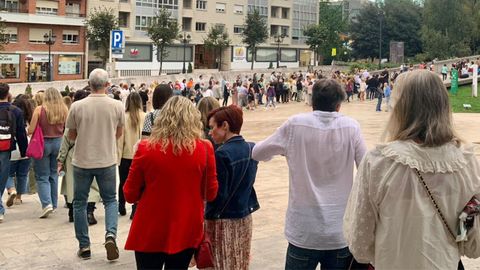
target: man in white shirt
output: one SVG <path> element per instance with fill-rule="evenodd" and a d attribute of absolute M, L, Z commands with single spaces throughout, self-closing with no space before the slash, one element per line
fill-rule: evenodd
<path fill-rule="evenodd" d="M 357 121 L 339 113 L 341 103 L 346 99 L 346 94 L 338 82 L 332 79 L 325 79 L 314 83 L 312 100 L 313 112 L 296 115 L 290 118 L 272 135 L 263 141 L 257 143 L 253 149 L 252 158 L 258 161 L 266 161 L 277 155 L 282 155 L 286 157 L 289 168 L 289 179 L 290 183 L 289 202 L 286 217 L 285 235 L 289 243 L 285 269 L 316 269 L 319 262 L 322 269 L 346 269 L 352 258 L 342 231 L 343 217 L 353 181 L 354 162 L 358 166 L 366 151 L 366 147 L 360 131 L 360 127 Z"/>
<path fill-rule="evenodd" d="M 73 173 L 75 181 L 73 206 L 74 210 L 74 222 L 75 234 L 79 244 L 78 256 L 82 259 L 90 259 L 91 254 L 86 211 L 89 192 L 93 179 L 96 179 L 105 208 L 105 222 L 106 232 L 104 245 L 107 253 L 107 260 L 113 260 L 118 259 L 119 253 L 116 243 L 116 239 L 118 219 L 118 207 L 116 197 L 116 188 L 117 140 L 122 134 L 125 120 L 124 107 L 121 102 L 107 97 L 105 89 L 109 86 L 108 73 L 102 69 L 94 69 L 89 76 L 89 85 L 92 91 L 88 97 L 73 103 L 65 125 L 69 129 L 68 138 L 76 143 L 72 159 Z"/>

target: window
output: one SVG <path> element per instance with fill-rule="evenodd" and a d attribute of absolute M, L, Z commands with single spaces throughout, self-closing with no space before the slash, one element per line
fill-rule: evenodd
<path fill-rule="evenodd" d="M 64 31 L 62 36 L 63 36 L 62 40 L 64 44 L 78 44 L 79 42 L 79 36 L 78 31 Z"/>
<path fill-rule="evenodd" d="M 281 49 L 280 54 L 280 61 L 285 62 L 296 62 L 297 60 L 297 55 L 298 51 L 295 49 Z"/>
<path fill-rule="evenodd" d="M 237 14 L 243 14 L 244 10 L 244 6 L 242 5 L 236 5 L 235 3 L 234 8 L 234 13 Z"/>
<path fill-rule="evenodd" d="M 244 27 L 242 26 L 235 25 L 234 28 L 234 34 L 239 34 L 243 33 Z"/>
<path fill-rule="evenodd" d="M 183 46 L 166 46 L 166 50 L 167 54 L 163 56 L 163 61 L 168 62 L 183 62 L 184 56 L 184 51 L 185 53 L 185 61 L 187 62 L 191 62 L 193 61 L 192 56 L 192 47 L 190 46 L 185 47 L 185 52 Z M 160 55 L 158 53 L 157 57 L 159 61 Z"/>
<path fill-rule="evenodd" d="M 183 8 L 186 9 L 191 9 L 192 7 L 192 0 L 184 0 L 183 3 Z"/>
<path fill-rule="evenodd" d="M 19 66 L 20 59 L 20 55 L 18 54 L 0 54 L 0 76 L 2 79 L 15 78 L 19 78 L 20 64 Z"/>
<path fill-rule="evenodd" d="M 17 28 L 15 27 L 6 27 L 4 32 L 3 37 L 8 40 L 9 43 L 16 43 L 18 40 L 17 32 Z"/>
<path fill-rule="evenodd" d="M 47 15 L 57 15 L 58 9 L 56 8 L 41 7 L 37 7 L 36 9 L 36 13 L 38 14 Z"/>
<path fill-rule="evenodd" d="M 146 31 L 149 25 L 151 24 L 153 17 L 149 16 L 136 16 L 135 30 Z"/>
<path fill-rule="evenodd" d="M 178 0 L 136 0 L 136 6 L 147 7 L 159 8 L 158 9 L 164 8 L 168 10 L 177 10 L 178 8 Z"/>
<path fill-rule="evenodd" d="M 261 62 L 272 62 L 277 61 L 277 49 L 263 48 L 258 48 L 256 52 L 256 61 Z"/>
<path fill-rule="evenodd" d="M 182 31 L 185 31 L 190 32 L 191 30 L 192 18 L 188 17 L 183 17 L 182 20 Z"/>
<path fill-rule="evenodd" d="M 18 1 L 8 0 L 0 0 L 0 10 L 3 10 L 13 12 L 18 12 L 19 6 L 19 5 Z"/>
<path fill-rule="evenodd" d="M 207 8 L 207 1 L 205 0 L 196 0 L 196 8 L 200 10 L 206 10 Z"/>
<path fill-rule="evenodd" d="M 277 17 L 277 12 L 278 8 L 276 7 L 271 7 L 271 17 L 273 18 L 277 18 L 278 16 Z"/>
<path fill-rule="evenodd" d="M 226 4 L 224 3 L 216 3 L 216 12 L 223 13 L 225 13 L 226 8 Z"/>
<path fill-rule="evenodd" d="M 45 43 L 44 39 L 44 35 L 50 32 L 52 30 L 50 29 L 44 29 L 34 28 L 30 28 L 29 31 L 29 42 L 32 43 Z"/>
<path fill-rule="evenodd" d="M 287 26 L 281 26 L 281 34 L 288 37 L 289 35 L 289 27 Z"/>
<path fill-rule="evenodd" d="M 120 27 L 128 27 L 130 14 L 129 12 L 119 12 L 118 19 L 118 23 Z"/>
<path fill-rule="evenodd" d="M 289 9 L 287 8 L 282 8 L 282 19 L 289 19 Z"/>
<path fill-rule="evenodd" d="M 63 74 L 81 74 L 81 68 L 80 70 L 82 56 L 80 55 L 59 55 L 58 72 L 58 74 L 62 75 Z"/>
<path fill-rule="evenodd" d="M 53 15 L 57 15 L 58 9 L 58 1 L 36 0 L 36 13 L 38 14 Z"/>
<path fill-rule="evenodd" d="M 216 26 L 214 27 L 219 27 L 217 28 L 221 29 L 222 33 L 225 29 L 225 24 L 218 23 L 214 25 Z"/>
<path fill-rule="evenodd" d="M 201 32 L 205 32 L 206 27 L 206 23 L 198 22 L 196 22 L 195 29 L 196 31 Z"/>

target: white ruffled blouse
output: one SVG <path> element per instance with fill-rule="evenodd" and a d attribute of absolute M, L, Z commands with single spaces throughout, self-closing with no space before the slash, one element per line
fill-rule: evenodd
<path fill-rule="evenodd" d="M 398 141 L 378 146 L 367 154 L 360 165 L 349 199 L 344 218 L 344 234 L 351 252 L 359 262 L 374 264 L 376 270 L 389 269 L 456 269 L 461 255 L 476 258 L 480 256 L 480 220 L 475 217 L 475 225 L 469 232 L 468 241 L 457 244 L 446 229 L 413 168 L 419 170 L 452 230 L 456 230 L 459 216 L 467 202 L 474 196 L 480 197 L 480 168 L 472 146 L 459 146 L 452 142 L 439 147 L 423 147 L 411 141 Z"/>

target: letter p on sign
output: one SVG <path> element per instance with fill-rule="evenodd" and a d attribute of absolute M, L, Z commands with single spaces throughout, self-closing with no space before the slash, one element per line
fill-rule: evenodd
<path fill-rule="evenodd" d="M 112 33 L 111 45 L 112 49 L 121 49 L 123 44 L 123 31 L 119 30 L 113 30 Z"/>

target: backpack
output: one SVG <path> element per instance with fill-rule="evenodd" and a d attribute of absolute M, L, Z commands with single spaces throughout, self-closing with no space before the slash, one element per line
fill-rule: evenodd
<path fill-rule="evenodd" d="M 15 136 L 16 128 L 16 118 L 13 112 L 15 107 L 11 105 L 10 107 L 0 109 L 0 152 L 10 152 L 11 148 L 11 144 Z"/>

